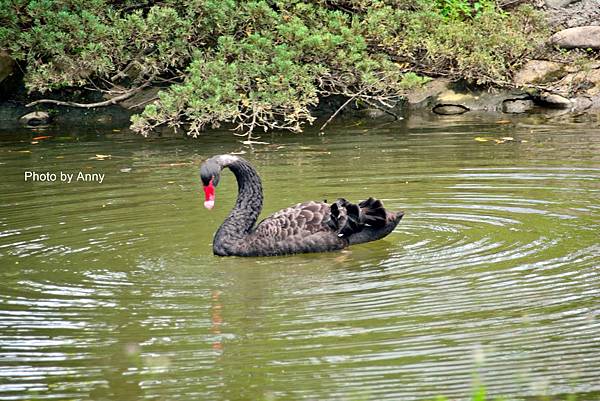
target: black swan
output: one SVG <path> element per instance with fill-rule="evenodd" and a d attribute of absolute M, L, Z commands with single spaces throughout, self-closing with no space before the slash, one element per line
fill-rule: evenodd
<path fill-rule="evenodd" d="M 380 200 L 370 198 L 356 205 L 342 198 L 331 204 L 311 201 L 299 204 L 282 210 L 271 215 L 255 226 L 263 205 L 263 194 L 261 181 L 256 171 L 248 161 L 235 155 L 217 155 L 205 161 L 200 168 L 200 174 L 205 194 L 204 206 L 208 209 L 213 209 L 215 200 L 215 187 L 219 184 L 221 170 L 227 167 L 235 174 L 238 184 L 238 196 L 235 206 L 216 233 L 213 242 L 213 251 L 216 256 L 266 256 L 339 250 L 350 245 L 372 241 L 385 237 L 395 228 L 403 216 L 403 212 L 390 212 L 385 210 Z"/>

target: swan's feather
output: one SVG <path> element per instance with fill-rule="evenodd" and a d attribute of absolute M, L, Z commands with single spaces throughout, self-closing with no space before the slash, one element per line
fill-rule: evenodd
<path fill-rule="evenodd" d="M 366 238 L 386 225 L 386 213 L 381 201 L 371 198 L 357 205 L 341 198 L 329 206 L 325 203 L 311 201 L 292 206 L 275 213 L 260 222 L 247 239 L 248 251 L 263 254 L 276 254 L 309 252 L 317 250 L 326 251 L 345 248 L 360 233 L 365 229 L 369 231 L 360 236 Z"/>
<path fill-rule="evenodd" d="M 329 227 L 323 223 L 328 217 L 330 213 L 330 208 L 327 204 L 318 202 L 310 201 L 286 208 L 275 213 L 260 222 L 252 234 L 255 236 L 267 236 L 275 241 L 279 241 L 295 237 L 302 237 L 320 232 L 330 231 Z"/>

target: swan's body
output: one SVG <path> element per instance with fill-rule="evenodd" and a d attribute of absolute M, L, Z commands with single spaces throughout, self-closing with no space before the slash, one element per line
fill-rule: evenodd
<path fill-rule="evenodd" d="M 213 251 L 215 255 L 226 256 L 266 256 L 299 253 L 332 251 L 342 249 L 350 245 L 377 240 L 386 236 L 397 226 L 404 213 L 387 212 L 379 200 L 371 198 L 356 205 L 341 198 L 331 205 L 326 203 L 310 201 L 286 208 L 271 215 L 255 226 L 258 216 L 262 210 L 263 200 L 262 184 L 256 170 L 243 158 L 230 155 L 218 155 L 204 162 L 201 168 L 201 176 L 206 196 L 205 206 L 210 209 L 214 206 L 214 188 L 219 182 L 221 169 L 228 167 L 236 176 L 238 184 L 238 196 L 236 205 L 215 234 L 213 242 Z"/>

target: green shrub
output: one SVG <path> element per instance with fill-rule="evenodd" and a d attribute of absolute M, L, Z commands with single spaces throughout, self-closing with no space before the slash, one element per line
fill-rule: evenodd
<path fill-rule="evenodd" d="M 124 94 L 150 82 L 164 87 L 158 99 L 133 119 L 133 129 L 144 134 L 159 125 L 186 126 L 193 136 L 205 127 L 228 123 L 241 130 L 270 129 L 300 130 L 302 124 L 313 120 L 310 111 L 324 96 L 341 95 L 368 102 L 389 105 L 406 91 L 422 84 L 430 77 L 443 76 L 484 84 L 508 80 L 515 66 L 542 41 L 539 17 L 529 6 L 521 7 L 509 14 L 498 9 L 491 0 L 437 0 L 432 2 L 424 0 L 268 1 L 198 0 L 173 1 L 42 0 L 0 0 L 0 49 L 5 49 L 26 68 L 25 83 L 30 91 L 43 92 L 61 88 L 90 87 L 115 95 Z"/>

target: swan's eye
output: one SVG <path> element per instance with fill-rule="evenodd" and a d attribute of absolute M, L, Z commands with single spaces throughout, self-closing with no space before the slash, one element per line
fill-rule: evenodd
<path fill-rule="evenodd" d="M 210 178 L 205 176 L 201 176 L 201 180 L 204 187 L 210 186 L 209 185 L 212 183 L 214 186 L 214 176 L 210 176 Z"/>

